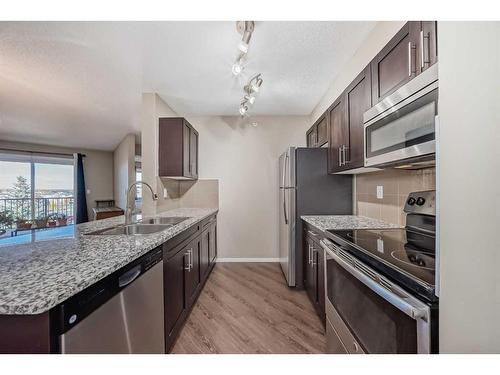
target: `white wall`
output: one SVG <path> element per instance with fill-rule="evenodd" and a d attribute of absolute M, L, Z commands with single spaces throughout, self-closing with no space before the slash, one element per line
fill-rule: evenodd
<path fill-rule="evenodd" d="M 311 124 L 321 116 L 324 112 L 338 97 L 352 81 L 368 64 L 375 56 L 397 32 L 404 25 L 405 21 L 383 21 L 377 23 L 366 39 L 365 39 L 352 57 L 338 73 L 325 94 L 311 114 Z"/>
<path fill-rule="evenodd" d="M 219 180 L 219 197 L 218 258 L 278 258 L 278 156 L 290 145 L 305 146 L 305 132 L 308 122 L 308 116 L 272 117 L 256 117 L 251 119 L 259 123 L 257 127 L 248 126 L 248 121 L 243 121 L 236 117 L 188 117 L 189 122 L 199 131 L 200 153 L 199 173 L 201 178 L 215 178 Z"/>
<path fill-rule="evenodd" d="M 500 182 L 500 118 L 499 114 L 500 92 L 499 78 L 500 72 L 500 23 L 474 22 L 438 22 L 439 66 L 439 85 L 440 147 L 437 176 L 439 196 L 440 259 L 441 263 L 440 328 L 440 350 L 444 353 L 500 353 L 500 347 Z"/>
<path fill-rule="evenodd" d="M 115 150 L 113 154 L 114 166 L 114 194 L 115 204 L 119 207 L 125 210 L 127 203 L 127 192 L 128 188 L 135 180 L 135 134 L 128 134 L 120 143 Z"/>

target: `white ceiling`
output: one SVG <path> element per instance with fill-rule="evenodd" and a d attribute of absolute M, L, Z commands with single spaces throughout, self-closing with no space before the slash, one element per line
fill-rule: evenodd
<path fill-rule="evenodd" d="M 309 115 L 339 70 L 355 52 L 361 42 L 373 27 L 375 22 L 266 22 L 256 22 L 243 77 L 234 78 L 231 73 L 231 66 L 237 54 L 236 45 L 241 38 L 232 22 L 0 22 L 0 139 L 75 147 L 112 150 L 127 133 L 140 131 L 140 101 L 142 92 L 157 92 L 179 115 L 237 115 L 243 86 L 251 75 L 262 72 L 264 83 L 251 113 L 255 115 Z"/>

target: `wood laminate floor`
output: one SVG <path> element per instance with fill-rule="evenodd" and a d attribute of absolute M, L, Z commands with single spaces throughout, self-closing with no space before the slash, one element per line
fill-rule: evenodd
<path fill-rule="evenodd" d="M 279 263 L 217 263 L 179 336 L 171 353 L 324 353 L 326 346 L 323 326 L 307 296 L 305 291 L 287 288 Z"/>

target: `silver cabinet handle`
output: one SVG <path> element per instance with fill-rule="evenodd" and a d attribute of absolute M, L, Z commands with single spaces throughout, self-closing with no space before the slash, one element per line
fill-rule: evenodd
<path fill-rule="evenodd" d="M 311 257 L 311 267 L 313 267 L 317 264 L 314 260 L 314 256 L 317 251 L 316 250 L 313 246 L 312 248 Z"/>
<path fill-rule="evenodd" d="M 354 340 L 353 345 L 354 352 L 358 352 L 359 351 L 359 347 L 357 343 L 356 343 Z"/>
<path fill-rule="evenodd" d="M 345 166 L 348 162 L 347 158 L 346 157 L 346 152 L 349 148 L 347 146 L 343 145 L 342 147 L 343 159 L 343 163 Z"/>
<path fill-rule="evenodd" d="M 430 64 L 430 33 L 427 33 L 425 36 L 423 30 L 421 30 L 420 33 L 421 56 L 421 69 L 423 70 L 425 66 L 425 64 Z M 427 39 L 427 51 L 429 58 L 429 59 L 425 60 L 425 51 L 424 47 L 425 39 Z"/>
<path fill-rule="evenodd" d="M 312 260 L 312 246 L 310 245 L 308 245 L 308 264 L 311 264 Z"/>
<path fill-rule="evenodd" d="M 424 37 L 423 30 L 421 30 L 420 33 L 420 50 L 421 64 L 420 64 L 422 71 L 424 68 Z"/>
<path fill-rule="evenodd" d="M 338 153 L 339 167 L 342 166 L 342 154 L 341 147 L 338 148 Z"/>
<path fill-rule="evenodd" d="M 408 76 L 411 77 L 415 72 L 413 71 L 412 62 L 413 58 L 412 57 L 412 49 L 416 48 L 417 47 L 413 46 L 412 41 L 408 42 Z"/>
<path fill-rule="evenodd" d="M 309 230 L 308 229 L 308 233 L 313 236 L 316 237 L 317 237 L 317 234 Z"/>
<path fill-rule="evenodd" d="M 189 272 L 190 272 L 193 267 L 192 260 L 192 249 L 188 249 L 186 254 L 188 257 L 188 266 L 183 268 Z"/>

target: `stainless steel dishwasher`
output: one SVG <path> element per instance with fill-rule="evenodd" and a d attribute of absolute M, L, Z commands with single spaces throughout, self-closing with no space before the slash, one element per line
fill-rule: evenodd
<path fill-rule="evenodd" d="M 164 325 L 163 267 L 162 252 L 161 247 L 156 249 L 74 296 L 61 305 L 58 312 L 59 342 L 61 353 L 165 353 Z"/>

